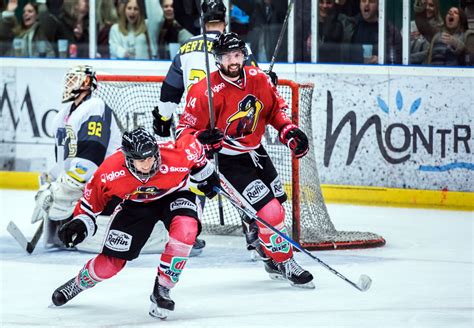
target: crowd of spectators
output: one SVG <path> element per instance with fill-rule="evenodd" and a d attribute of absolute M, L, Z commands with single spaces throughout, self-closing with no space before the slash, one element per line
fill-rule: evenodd
<path fill-rule="evenodd" d="M 200 34 L 200 0 L 96 0 L 96 58 L 127 59 L 172 59 L 181 44 L 191 36 Z M 0 56 L 64 58 L 69 57 L 89 58 L 89 0 L 0 0 L 1 11 L 0 22 Z M 410 64 L 455 66 L 474 65 L 474 0 L 412 0 L 412 21 L 410 25 Z M 379 0 L 318 0 L 317 58 L 320 63 L 353 63 L 378 64 Z M 288 1 L 266 0 L 230 0 L 230 29 L 238 34 L 249 44 L 258 62 L 270 62 L 288 9 Z M 295 0 L 294 13 L 294 61 L 311 61 L 312 38 L 311 33 L 311 0 Z M 401 21 L 393 22 L 388 16 L 385 29 L 385 64 L 402 64 L 402 44 Z M 286 33 L 276 60 L 286 62 L 288 53 Z"/>

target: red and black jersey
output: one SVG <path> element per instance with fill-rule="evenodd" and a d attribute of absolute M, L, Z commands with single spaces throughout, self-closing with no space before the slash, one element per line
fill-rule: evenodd
<path fill-rule="evenodd" d="M 143 181 L 134 176 L 128 169 L 125 163 L 125 157 L 121 151 L 117 151 L 105 160 L 99 167 L 85 187 L 83 196 L 76 206 L 73 215 L 85 214 L 94 219 L 102 211 L 109 200 L 114 196 L 127 200 L 138 202 L 149 202 L 163 197 L 180 189 L 188 189 L 189 175 L 198 174 L 202 176 L 202 171 L 207 169 L 207 165 L 213 171 L 213 165 L 206 158 L 202 145 L 193 136 L 189 135 L 182 138 L 175 143 L 171 142 L 159 142 L 161 161 L 157 173 L 147 180 Z"/>
<path fill-rule="evenodd" d="M 223 147 L 220 153 L 233 155 L 250 151 L 259 147 L 267 125 L 271 125 L 279 132 L 283 126 L 292 123 L 286 112 L 288 106 L 268 77 L 261 69 L 254 67 L 244 67 L 243 76 L 238 82 L 229 81 L 218 71 L 211 73 L 210 78 L 213 95 L 213 104 L 215 115 L 215 126 L 223 131 L 225 135 Z M 181 116 L 177 131 L 180 137 L 210 127 L 210 118 L 207 94 L 207 80 L 203 79 L 192 87 L 188 93 L 185 110 Z"/>

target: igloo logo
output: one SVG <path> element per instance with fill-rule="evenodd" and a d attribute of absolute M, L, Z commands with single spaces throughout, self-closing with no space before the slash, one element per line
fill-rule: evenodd
<path fill-rule="evenodd" d="M 125 170 L 121 170 L 119 171 L 115 171 L 101 175 L 101 178 L 102 182 L 110 181 L 110 182 L 120 177 L 125 176 Z"/>

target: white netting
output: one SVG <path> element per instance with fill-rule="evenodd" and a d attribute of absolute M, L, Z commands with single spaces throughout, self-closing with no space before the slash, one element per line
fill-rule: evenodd
<path fill-rule="evenodd" d="M 382 237 L 372 233 L 362 232 L 337 231 L 332 223 L 327 211 L 321 191 L 316 164 L 312 137 L 310 139 L 310 153 L 300 161 L 299 166 L 292 169 L 292 161 L 291 154 L 287 147 L 279 142 L 276 131 L 269 126 L 263 142 L 279 174 L 289 198 L 284 205 L 286 212 L 286 221 L 288 229 L 293 232 L 293 237 L 304 246 L 311 248 L 327 248 L 368 247 L 384 245 L 384 241 Z M 122 130 L 130 130 L 142 125 L 146 130 L 153 131 L 152 127 L 153 117 L 151 113 L 159 101 L 162 77 L 127 77 L 99 76 L 99 86 L 93 95 L 103 99 L 112 109 Z M 312 85 L 300 85 L 290 81 L 281 81 L 278 89 L 294 113 L 299 113 L 299 126 L 308 136 L 312 136 L 311 109 L 313 90 Z M 221 234 L 240 233 L 241 229 L 240 217 L 236 209 L 223 198 L 224 225 L 220 225 L 217 196 L 212 200 L 207 200 L 204 212 L 203 229 L 206 233 Z M 294 189 L 292 183 L 294 174 L 299 172 L 299 178 L 296 184 L 296 196 L 292 201 Z M 177 112 L 181 114 L 184 103 L 184 98 Z"/>

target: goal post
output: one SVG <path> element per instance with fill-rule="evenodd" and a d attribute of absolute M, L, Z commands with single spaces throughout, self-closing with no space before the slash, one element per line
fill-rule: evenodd
<path fill-rule="evenodd" d="M 385 242 L 384 238 L 374 233 L 354 231 L 338 231 L 330 219 L 322 193 L 315 159 L 313 134 L 312 129 L 312 103 L 314 86 L 310 84 L 305 84 L 283 79 L 279 80 L 278 91 L 285 99 L 290 109 L 289 114 L 293 122 L 299 126 L 308 136 L 310 144 L 310 152 L 298 161 L 287 147 L 279 142 L 278 133 L 273 127 L 268 127 L 262 141 L 278 172 L 284 188 L 288 196 L 288 200 L 283 204 L 286 212 L 285 222 L 294 239 L 308 250 L 325 249 L 362 248 L 383 246 Z M 94 91 L 93 96 L 101 98 L 112 110 L 122 131 L 131 130 L 139 126 L 153 132 L 152 126 L 153 122 L 152 110 L 158 103 L 164 76 L 98 75 L 98 88 Z M 218 203 L 215 198 L 206 202 L 202 220 L 204 232 L 212 234 L 242 234 L 241 220 L 237 210 L 228 202 L 224 200 L 224 212 L 225 224 L 221 225 L 219 221 Z M 184 106 L 184 98 L 178 108 L 178 115 L 182 113 Z M 157 136 L 157 140 L 167 140 Z"/>

